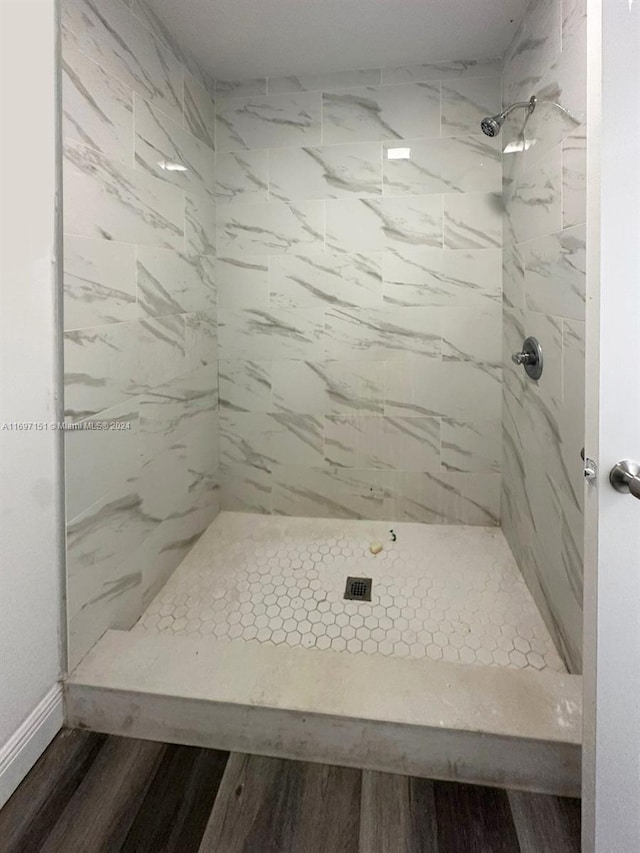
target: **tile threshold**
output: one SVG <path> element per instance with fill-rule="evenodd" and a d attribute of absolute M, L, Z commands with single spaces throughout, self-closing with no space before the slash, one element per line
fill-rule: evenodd
<path fill-rule="evenodd" d="M 575 796 L 580 790 L 582 682 L 581 676 L 419 660 L 349 655 L 328 651 L 318 655 L 301 648 L 250 645 L 241 641 L 221 643 L 212 638 L 108 631 L 69 677 L 66 684 L 67 724 L 116 734 L 336 764 Z"/>

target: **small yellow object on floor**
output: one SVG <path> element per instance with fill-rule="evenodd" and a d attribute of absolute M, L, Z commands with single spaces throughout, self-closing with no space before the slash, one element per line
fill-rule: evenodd
<path fill-rule="evenodd" d="M 380 543 L 372 543 L 370 546 L 370 551 L 373 555 L 377 555 L 379 553 L 383 550 L 383 545 Z"/>

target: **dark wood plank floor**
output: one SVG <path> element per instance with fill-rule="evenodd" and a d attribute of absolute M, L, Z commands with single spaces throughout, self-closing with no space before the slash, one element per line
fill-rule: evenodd
<path fill-rule="evenodd" d="M 358 770 L 97 735 L 80 731 L 64 731 L 57 737 L 0 813 L 0 853 L 274 853 L 580 853 L 580 801 Z"/>

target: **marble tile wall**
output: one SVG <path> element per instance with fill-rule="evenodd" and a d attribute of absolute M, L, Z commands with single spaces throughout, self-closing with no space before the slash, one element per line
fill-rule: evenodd
<path fill-rule="evenodd" d="M 539 104 L 523 130 L 523 114 L 514 114 L 503 130 L 505 223 L 504 228 L 504 402 L 502 476 L 502 524 L 507 539 L 548 626 L 571 671 L 581 671 L 582 596 L 583 480 L 580 452 L 583 445 L 584 417 L 585 244 L 586 131 L 586 0 L 533 0 L 505 57 L 503 77 L 504 104 L 538 95 Z M 539 337 L 546 364 L 541 380 L 533 382 L 510 361 L 526 334 Z M 547 101 L 556 101 L 571 112 L 572 119 Z"/>
<path fill-rule="evenodd" d="M 217 319 L 215 276 L 215 114 L 212 82 L 176 45 L 141 0 L 62 0 L 63 44 L 65 410 L 68 423 L 80 426 L 99 421 L 115 428 L 67 430 L 65 435 L 69 636 L 70 666 L 74 666 L 107 628 L 125 628 L 133 624 L 196 538 L 215 517 L 219 509 Z M 173 171 L 166 164 L 185 167 Z"/>
<path fill-rule="evenodd" d="M 501 97 L 501 62 L 484 60 L 295 77 L 216 82 L 216 207 L 222 505 L 227 509 L 280 514 L 494 525 L 499 524 L 502 384 L 502 159 L 500 145 L 480 134 L 480 118 L 499 109 Z M 410 159 L 391 159 L 398 148 L 410 149 Z"/>

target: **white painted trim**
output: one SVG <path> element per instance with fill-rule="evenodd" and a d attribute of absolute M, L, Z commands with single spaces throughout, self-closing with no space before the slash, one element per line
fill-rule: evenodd
<path fill-rule="evenodd" d="M 62 727 L 64 721 L 62 684 L 56 683 L 8 741 L 0 750 L 0 808 L 4 805 L 55 736 Z"/>

